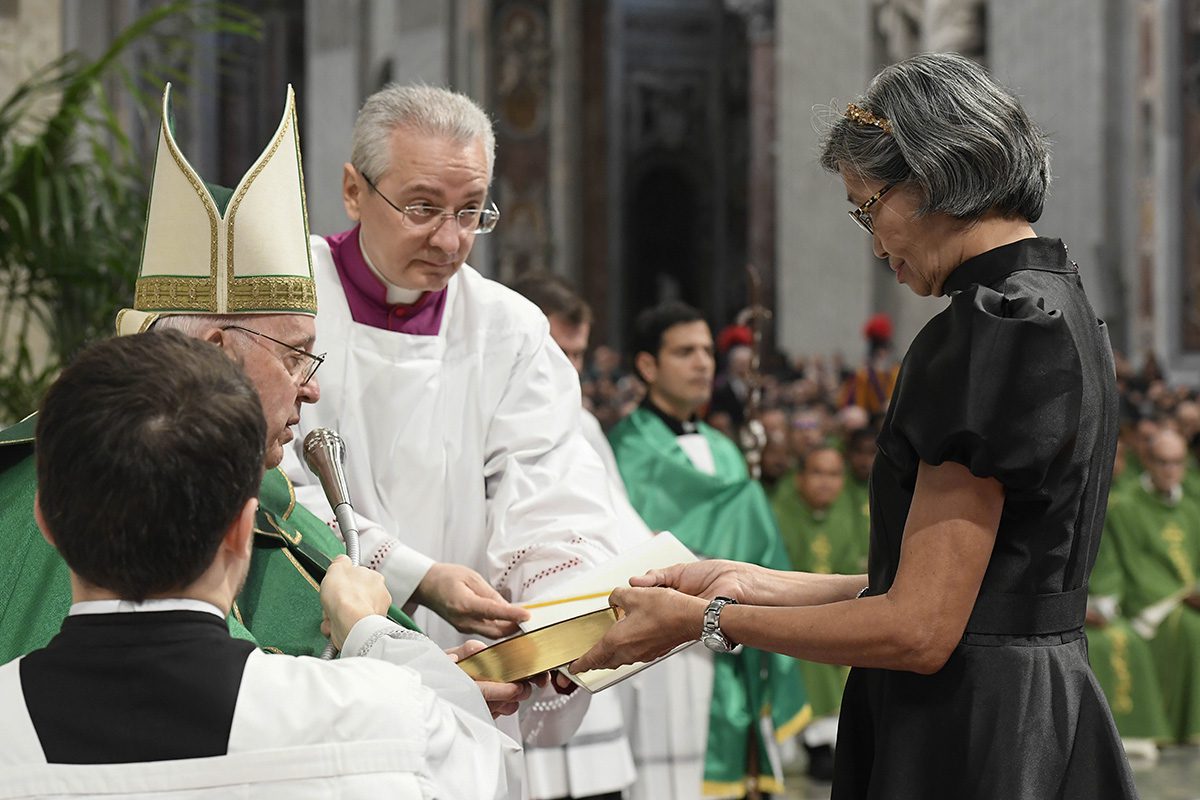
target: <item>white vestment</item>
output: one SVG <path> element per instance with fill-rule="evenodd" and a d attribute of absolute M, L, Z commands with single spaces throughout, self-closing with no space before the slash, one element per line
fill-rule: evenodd
<path fill-rule="evenodd" d="M 691 647 L 615 686 L 593 699 L 593 703 L 614 693 L 622 705 L 636 768 L 636 780 L 627 793 L 629 800 L 693 800 L 700 796 L 707 745 L 708 718 L 713 678 L 712 653 L 703 647 Z M 631 505 L 611 447 L 598 421 L 590 412 L 583 410 L 582 427 L 585 438 L 605 463 L 613 504 L 629 547 L 654 535 Z M 534 751 L 527 751 L 527 760 Z"/>
<path fill-rule="evenodd" d="M 134 764 L 90 765 L 47 764 L 20 686 L 19 659 L 0 668 L 0 711 L 6 723 L 0 727 L 0 798 L 58 796 L 133 796 L 183 798 L 288 796 L 293 797 L 510 798 L 521 793 L 519 746 L 496 728 L 477 688 L 432 642 L 379 616 L 361 620 L 346 638 L 344 655 L 356 655 L 332 662 L 253 651 L 246 662 L 230 732 L 227 756 Z"/>
<path fill-rule="evenodd" d="M 362 561 L 382 573 L 397 605 L 407 601 L 433 561 L 463 564 L 476 570 L 513 603 L 551 590 L 554 584 L 617 554 L 619 537 L 602 464 L 578 432 L 581 401 L 577 374 L 551 337 L 545 316 L 524 298 L 464 265 L 449 282 L 439 334 L 413 336 L 354 322 L 326 240 L 313 236 L 313 262 L 319 306 L 315 351 L 327 353 L 319 403 L 303 407 L 296 444 L 282 465 L 296 486 L 297 499 L 321 518 L 333 519 L 319 485 L 298 456 L 304 436 L 318 426 L 338 431 L 346 443 L 346 478 L 355 510 L 376 525 L 360 524 Z M 529 745 L 562 744 L 576 730 L 589 702 L 586 692 L 578 691 L 565 700 L 547 688 L 521 707 L 521 725 Z M 414 619 L 436 641 L 446 646 L 468 639 L 427 609 L 419 609 Z M 603 775 L 608 767 L 599 763 L 591 768 Z"/>

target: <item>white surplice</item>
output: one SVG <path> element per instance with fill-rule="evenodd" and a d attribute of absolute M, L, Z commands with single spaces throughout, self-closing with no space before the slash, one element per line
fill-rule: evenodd
<path fill-rule="evenodd" d="M 593 702 L 614 692 L 621 705 L 636 768 L 636 780 L 626 793 L 628 800 L 693 800 L 700 796 L 707 745 L 709 709 L 713 678 L 712 653 L 703 647 L 691 647 L 639 673 L 599 695 Z M 610 444 L 595 416 L 584 410 L 582 420 L 583 435 L 605 464 L 613 505 L 631 546 L 654 535 L 631 505 Z"/>
<path fill-rule="evenodd" d="M 616 555 L 621 537 L 610 501 L 604 467 L 579 432 L 581 401 L 577 374 L 550 336 L 546 318 L 533 304 L 466 265 L 450 280 L 439 334 L 415 335 L 384 330 L 354 322 L 326 240 L 313 237 L 313 260 L 319 307 L 315 351 L 328 353 L 320 376 L 321 400 L 302 409 L 299 433 L 282 466 L 296 486 L 297 499 L 321 518 L 333 519 L 316 478 L 302 465 L 301 444 L 306 433 L 320 426 L 338 431 L 346 445 L 346 475 L 355 510 L 376 524 L 360 524 L 362 561 L 383 574 L 397 604 L 407 601 L 433 561 L 463 564 L 476 570 L 513 603 L 550 591 L 555 583 Z M 526 745 L 558 745 L 568 740 L 586 713 L 589 696 L 580 690 L 566 699 L 544 689 L 520 709 Z M 467 638 L 425 608 L 414 619 L 436 641 L 446 647 Z M 619 770 L 612 765 L 596 764 L 591 771 L 609 781 Z"/>
<path fill-rule="evenodd" d="M 247 659 L 231 726 L 227 756 L 136 764 L 92 765 L 47 764 L 20 687 L 19 659 L 0 668 L 0 711 L 6 723 L 0 727 L 0 798 L 54 796 L 133 796 L 187 798 L 269 795 L 295 797 L 509 798 L 521 795 L 520 747 L 496 728 L 477 688 L 430 640 L 378 616 L 361 620 L 346 638 L 342 659 L 332 662 L 253 651 Z"/>

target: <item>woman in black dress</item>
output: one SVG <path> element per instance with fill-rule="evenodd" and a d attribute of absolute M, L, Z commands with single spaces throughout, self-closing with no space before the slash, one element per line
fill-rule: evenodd
<path fill-rule="evenodd" d="M 714 651 L 737 643 L 820 662 L 852 665 L 839 723 L 833 797 L 912 800 L 980 798 L 1045 800 L 1137 797 L 1109 708 L 1088 666 L 1084 622 L 1087 583 L 1102 529 L 1117 435 L 1117 398 L 1110 344 L 1062 242 L 1035 235 L 1049 180 L 1046 140 L 1012 95 L 966 58 L 928 53 L 885 68 L 831 128 L 821 162 L 844 181 L 854 220 L 872 237 L 874 252 L 919 296 L 949 296 L 949 305 L 920 332 L 907 352 L 881 434 L 871 482 L 871 543 L 868 575 L 832 576 L 777 572 L 733 562 L 706 561 L 652 573 L 611 596 L 626 616 L 574 669 L 644 660 L 700 636 Z"/>

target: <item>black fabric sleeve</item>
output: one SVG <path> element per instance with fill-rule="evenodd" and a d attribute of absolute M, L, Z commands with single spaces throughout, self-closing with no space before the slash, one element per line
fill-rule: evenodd
<path fill-rule="evenodd" d="M 891 457 L 906 461 L 918 459 L 934 466 L 950 460 L 965 465 L 978 477 L 995 477 L 1005 486 L 1007 496 L 1038 495 L 1052 466 L 1072 453 L 1077 434 L 1082 394 L 1082 373 L 1077 350 L 1061 311 L 1045 309 L 1041 299 L 1008 297 L 978 284 L 955 295 L 948 309 L 927 325 L 909 351 L 893 400 L 892 423 L 880 446 Z"/>

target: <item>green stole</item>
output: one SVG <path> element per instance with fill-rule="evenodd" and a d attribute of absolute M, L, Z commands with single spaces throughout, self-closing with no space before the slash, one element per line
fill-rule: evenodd
<path fill-rule="evenodd" d="M 1110 503 L 1104 535 L 1112 539 L 1122 566 L 1124 582 L 1122 608 L 1131 618 L 1157 602 L 1195 591 L 1200 574 L 1200 507 L 1185 495 L 1177 505 L 1171 505 L 1141 486 L 1132 487 Z M 1195 690 L 1195 676 L 1200 673 L 1200 613 L 1179 601 L 1159 625 L 1148 645 L 1156 667 L 1171 741 L 1200 743 L 1200 692 Z"/>
<path fill-rule="evenodd" d="M 230 628 L 233 633 L 251 639 L 265 649 L 293 655 L 320 655 L 328 641 L 319 631 L 323 615 L 319 597 L 319 584 L 333 558 L 345 552 L 344 546 L 329 526 L 296 502 L 293 486 L 284 473 L 277 468 L 266 471 L 260 489 L 260 505 L 255 522 L 255 549 L 246 581 L 232 609 Z M 387 614 L 391 619 L 413 630 L 419 629 L 403 611 L 393 606 Z"/>
<path fill-rule="evenodd" d="M 1134 631 L 1127 618 L 1119 612 L 1102 627 L 1086 626 L 1089 663 L 1108 701 L 1118 730 L 1122 737 L 1166 741 L 1169 737 L 1167 720 L 1153 658 L 1145 641 Z M 1114 541 L 1107 533 L 1102 538 L 1095 563 L 1089 578 L 1089 594 L 1096 597 L 1122 597 L 1125 579 Z M 1117 499 L 1110 495 L 1110 507 Z"/>
<path fill-rule="evenodd" d="M 789 569 L 788 555 L 780 540 L 763 487 L 749 478 L 743 457 L 730 440 L 702 422 L 699 427 L 714 457 L 716 474 L 710 476 L 697 470 L 675 440 L 675 434 L 652 412 L 639 408 L 613 428 L 609 438 L 633 507 L 652 530 L 668 530 L 699 556 L 751 562 L 775 569 Z M 810 714 L 795 659 L 745 647 L 739 655 L 714 655 L 714 682 L 710 710 L 704 785 L 705 794 L 744 794 L 748 778 L 756 779 L 761 790 L 776 793 L 783 791 L 772 778 L 758 720 L 761 713 L 769 713 L 779 741 L 791 736 L 808 721 Z M 748 776 L 747 744 L 752 732 L 759 749 L 759 776 Z"/>
<path fill-rule="evenodd" d="M 291 485 L 279 469 L 267 470 L 260 488 L 260 506 L 256 519 L 255 547 L 246 583 L 227 620 L 232 634 L 255 642 L 264 649 L 298 655 L 319 655 L 327 641 L 320 633 L 322 614 L 317 587 L 330 561 L 345 549 L 329 527 L 295 502 Z M 0 664 L 46 645 L 58 631 L 72 603 L 68 569 L 55 549 L 45 542 L 32 515 L 36 483 L 33 432 L 35 417 L 0 432 L 0 546 L 7 557 L 0 565 Z M 388 616 L 407 627 L 417 629 L 407 616 L 393 607 Z"/>

